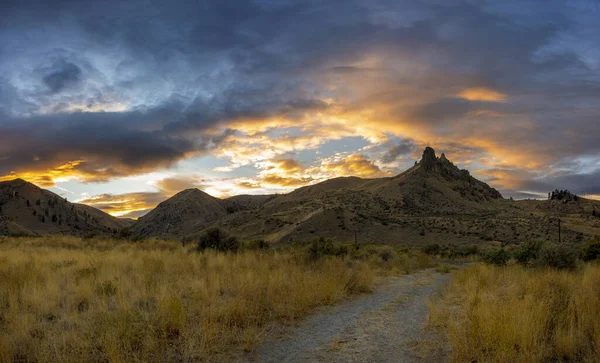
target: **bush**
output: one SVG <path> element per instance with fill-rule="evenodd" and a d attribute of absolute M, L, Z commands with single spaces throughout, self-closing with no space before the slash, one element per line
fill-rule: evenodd
<path fill-rule="evenodd" d="M 245 244 L 245 248 L 249 249 L 250 250 L 260 250 L 269 249 L 270 247 L 270 243 L 262 239 L 260 240 L 254 240 L 250 241 Z"/>
<path fill-rule="evenodd" d="M 442 250 L 440 245 L 438 244 L 432 244 L 428 245 L 423 248 L 423 252 L 429 255 L 436 255 L 440 254 Z"/>
<path fill-rule="evenodd" d="M 240 242 L 237 238 L 233 236 L 229 236 L 226 232 L 217 227 L 213 227 L 204 232 L 200 237 L 198 243 L 197 249 L 200 251 L 207 249 L 213 249 L 221 252 L 232 251 L 234 252 L 238 250 L 240 246 Z"/>
<path fill-rule="evenodd" d="M 581 256 L 582 260 L 586 261 L 590 261 L 600 259 L 600 236 L 595 236 L 595 237 L 587 241 L 582 248 L 581 252 Z"/>
<path fill-rule="evenodd" d="M 559 244 L 553 243 L 547 243 L 540 248 L 539 256 L 536 262 L 539 267 L 548 267 L 560 269 L 575 269 L 577 262 L 577 253 L 572 247 L 564 243 Z"/>
<path fill-rule="evenodd" d="M 483 259 L 486 263 L 498 266 L 504 266 L 506 265 L 508 261 L 510 256 L 509 256 L 508 252 L 505 251 L 503 247 L 499 249 L 493 250 L 486 253 L 483 257 Z"/>
<path fill-rule="evenodd" d="M 341 248 L 332 238 L 319 237 L 314 239 L 308 249 L 308 254 L 309 258 L 314 259 L 318 259 L 324 256 L 338 256 L 347 253 L 347 248 Z"/>
<path fill-rule="evenodd" d="M 515 254 L 515 258 L 517 262 L 523 265 L 529 265 L 537 260 L 539 256 L 540 251 L 543 245 L 543 241 L 539 240 L 535 241 L 531 241 L 525 242 L 521 244 L 519 250 L 517 250 Z"/>
<path fill-rule="evenodd" d="M 390 248 L 384 248 L 383 250 L 379 252 L 379 257 L 384 261 L 392 260 L 396 258 L 397 256 L 396 252 L 394 251 Z"/>

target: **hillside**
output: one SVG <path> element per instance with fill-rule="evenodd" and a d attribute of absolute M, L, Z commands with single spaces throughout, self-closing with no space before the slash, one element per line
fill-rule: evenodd
<path fill-rule="evenodd" d="M 116 233 L 130 223 L 111 216 L 97 209 L 84 205 L 71 203 L 56 194 L 38 187 L 21 179 L 16 179 L 11 181 L 0 182 L 0 235 L 20 235 L 31 236 L 57 234 L 62 234 L 83 236 L 93 234 L 108 235 Z"/>
<path fill-rule="evenodd" d="M 58 234 L 86 235 L 92 233 L 108 234 L 117 232 L 135 239 L 153 238 L 164 239 L 176 239 L 196 234 L 212 226 L 220 226 L 245 239 L 261 239 L 283 243 L 312 240 L 316 236 L 332 237 L 342 242 L 379 243 L 408 246 L 420 246 L 432 243 L 462 245 L 478 244 L 482 242 L 518 243 L 526 240 L 539 239 L 557 240 L 558 236 L 557 218 L 561 219 L 561 240 L 576 243 L 594 234 L 600 234 L 600 202 L 579 198 L 568 198 L 560 200 L 528 200 L 516 201 L 504 199 L 498 191 L 455 166 L 443 153 L 438 157 L 433 149 L 426 148 L 420 161 L 404 172 L 393 177 L 370 179 L 351 177 L 334 178 L 317 184 L 303 187 L 284 195 L 240 195 L 225 199 L 216 198 L 198 189 L 187 189 L 162 202 L 151 212 L 135 221 L 114 218 L 92 207 L 69 203 L 57 195 L 39 188 L 22 180 L 0 183 L 0 234 L 37 235 Z"/>
<path fill-rule="evenodd" d="M 554 239 L 558 228 L 554 218 L 560 217 L 564 219 L 562 240 L 576 242 L 583 240 L 585 236 L 600 232 L 600 219 L 586 218 L 594 208 L 600 210 L 600 203 L 581 198 L 577 201 L 514 201 L 504 199 L 497 190 L 471 176 L 468 171 L 459 169 L 443 153 L 439 158 L 429 146 L 424 150 L 422 159 L 411 168 L 394 177 L 370 179 L 351 177 L 335 178 L 313 185 L 300 188 L 288 194 L 267 196 L 239 196 L 221 200 L 196 189 L 185 190 L 162 203 L 154 210 L 137 221 L 131 228 L 131 235 L 136 238 L 179 238 L 197 233 L 211 226 L 220 226 L 245 239 L 264 239 L 276 242 L 308 241 L 317 236 L 333 237 L 342 242 L 379 243 L 416 246 L 433 243 L 464 245 L 476 244 L 482 241 L 516 243 L 529 239 L 541 238 Z"/>
<path fill-rule="evenodd" d="M 438 158 L 433 149 L 427 147 L 420 162 L 408 170 L 394 177 L 371 179 L 351 177 L 333 179 L 314 185 L 300 188 L 286 195 L 280 196 L 266 203 L 258 209 L 226 217 L 219 224 L 241 235 L 254 231 L 250 238 L 264 238 L 276 241 L 310 240 L 314 235 L 323 235 L 350 242 L 355 239 L 355 231 L 360 243 L 377 243 L 383 239 L 393 243 L 420 244 L 430 240 L 438 240 L 440 236 L 436 233 L 427 236 L 427 230 L 440 229 L 441 235 L 448 234 L 442 230 L 448 222 L 431 219 L 436 216 L 451 216 L 452 222 L 458 219 L 471 219 L 498 213 L 500 205 L 505 201 L 497 190 L 474 178 L 465 170 L 461 170 L 450 162 L 443 154 Z M 462 243 L 464 238 L 452 238 Z"/>
<path fill-rule="evenodd" d="M 187 189 L 162 202 L 152 211 L 137 220 L 129 229 L 131 237 L 138 238 L 178 238 L 204 229 L 230 214 L 255 208 L 269 200 L 273 196 L 263 196 L 241 195 L 225 199 L 218 199 L 198 189 Z"/>

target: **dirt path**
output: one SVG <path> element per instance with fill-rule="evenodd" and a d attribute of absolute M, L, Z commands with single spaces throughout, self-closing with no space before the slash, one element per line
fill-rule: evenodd
<path fill-rule="evenodd" d="M 290 329 L 283 337 L 267 342 L 246 359 L 256 362 L 402 362 L 443 361 L 446 349 L 439 338 L 422 331 L 427 315 L 427 298 L 448 281 L 450 275 L 441 275 L 428 270 L 411 275 L 389 278 L 377 286 L 374 292 L 345 302 L 336 306 L 323 308 L 296 327 Z"/>

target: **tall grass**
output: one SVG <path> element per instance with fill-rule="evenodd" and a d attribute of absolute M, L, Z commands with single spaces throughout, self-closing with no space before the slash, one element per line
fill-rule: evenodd
<path fill-rule="evenodd" d="M 79 362 L 110 361 L 114 362 L 215 360 L 223 357 L 225 352 L 242 349 L 251 350 L 274 322 L 298 319 L 318 306 L 336 303 L 350 294 L 365 292 L 370 289 L 375 277 L 374 271 L 367 262 L 340 258 L 327 258 L 311 261 L 294 253 L 271 251 L 244 251 L 234 254 L 209 252 L 197 253 L 176 243 L 160 242 L 129 243 L 125 242 L 84 240 L 57 237 L 42 239 L 0 239 L 0 361 Z"/>
<path fill-rule="evenodd" d="M 452 360 L 456 362 L 537 362 L 563 361 L 600 362 L 600 266 L 588 264 L 576 271 L 561 271 L 549 269 L 531 269 L 518 266 L 500 267 L 477 265 L 454 273 L 450 286 L 441 298 L 430 302 L 429 324 L 446 329 L 453 351 Z"/>

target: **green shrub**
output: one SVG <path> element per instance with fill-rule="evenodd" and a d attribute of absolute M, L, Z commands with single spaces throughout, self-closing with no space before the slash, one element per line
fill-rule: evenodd
<path fill-rule="evenodd" d="M 379 257 L 384 261 L 392 260 L 396 258 L 397 256 L 395 251 L 390 248 L 385 248 L 379 252 Z"/>
<path fill-rule="evenodd" d="M 245 244 L 245 248 L 251 250 L 260 250 L 269 249 L 270 247 L 270 243 L 262 239 L 258 240 L 254 240 L 250 241 Z"/>
<path fill-rule="evenodd" d="M 582 260 L 586 261 L 590 261 L 600 259 L 600 236 L 595 236 L 595 237 L 587 241 L 582 248 L 581 252 L 581 256 Z"/>
<path fill-rule="evenodd" d="M 314 259 L 318 259 L 324 256 L 338 256 L 347 253 L 347 248 L 341 248 L 333 239 L 329 238 L 322 237 L 318 237 L 313 240 L 308 249 L 308 254 L 309 258 Z"/>
<path fill-rule="evenodd" d="M 510 257 L 507 251 L 504 250 L 504 248 L 500 248 L 487 252 L 483 257 L 483 259 L 486 263 L 498 266 L 505 266 L 507 263 Z"/>
<path fill-rule="evenodd" d="M 429 255 L 437 255 L 441 253 L 442 249 L 440 245 L 438 244 L 432 244 L 428 245 L 423 248 L 423 252 Z"/>
<path fill-rule="evenodd" d="M 543 245 L 543 241 L 538 240 L 536 241 L 528 241 L 521 244 L 519 250 L 517 250 L 515 254 L 515 258 L 517 262 L 523 265 L 529 265 L 533 263 L 538 259 L 541 249 Z"/>
<path fill-rule="evenodd" d="M 240 246 L 240 242 L 236 237 L 228 235 L 228 233 L 221 229 L 217 227 L 212 227 L 207 230 L 199 237 L 197 250 L 202 251 L 208 249 L 213 249 L 221 252 L 232 251 L 234 252 L 238 250 Z"/>
<path fill-rule="evenodd" d="M 536 263 L 539 267 L 548 267 L 560 269 L 575 269 L 577 262 L 577 253 L 572 247 L 564 243 L 559 244 L 553 243 L 546 243 L 541 247 Z"/>

